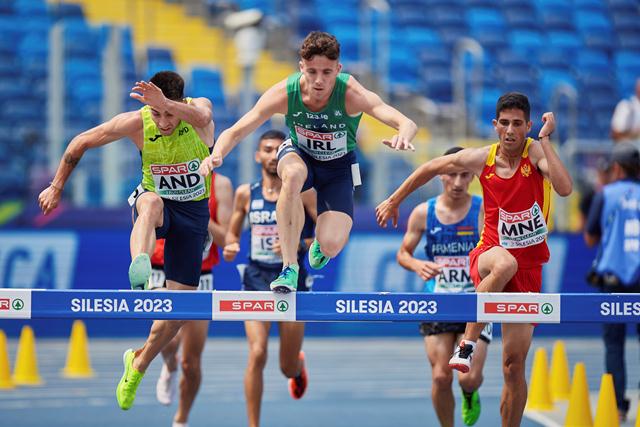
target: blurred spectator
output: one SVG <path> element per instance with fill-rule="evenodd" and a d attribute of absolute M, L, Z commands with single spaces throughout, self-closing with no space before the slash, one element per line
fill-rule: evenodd
<path fill-rule="evenodd" d="M 638 176 L 640 169 L 640 153 L 630 142 L 621 142 L 614 146 L 611 156 L 610 183 L 604 186 L 601 192 L 595 196 L 589 211 L 584 237 L 588 247 L 599 243 L 599 249 L 591 271 L 588 276 L 588 281 L 604 292 L 627 293 L 640 291 L 640 183 Z M 621 420 L 625 420 L 629 407 L 629 400 L 625 398 L 626 382 L 625 352 L 626 323 L 606 323 L 603 329 L 603 335 L 606 351 L 605 360 L 607 372 L 613 375 L 618 410 Z M 640 333 L 640 325 L 637 326 Z"/>
<path fill-rule="evenodd" d="M 637 79 L 635 89 L 635 94 L 629 98 L 625 98 L 618 102 L 611 121 L 611 136 L 613 140 L 617 142 L 624 141 L 635 141 L 640 143 L 640 78 Z"/>
<path fill-rule="evenodd" d="M 580 223 L 580 230 L 584 229 L 589 212 L 590 207 L 596 194 L 601 191 L 603 187 L 610 182 L 611 168 L 612 164 L 609 159 L 602 157 L 598 159 L 595 169 L 596 169 L 596 179 L 595 183 L 584 179 L 579 183 L 581 196 L 579 201 Z"/>

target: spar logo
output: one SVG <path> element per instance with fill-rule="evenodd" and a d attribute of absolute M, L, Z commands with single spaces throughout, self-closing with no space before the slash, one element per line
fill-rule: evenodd
<path fill-rule="evenodd" d="M 273 300 L 222 300 L 220 303 L 220 312 L 274 312 L 276 304 Z"/>
<path fill-rule="evenodd" d="M 18 311 L 23 309 L 24 307 L 24 303 L 21 299 L 17 298 L 13 299 L 13 301 L 10 300 L 12 299 L 6 298 L 0 298 L 0 310 L 8 311 L 12 308 L 14 310 Z"/>
<path fill-rule="evenodd" d="M 200 165 L 200 163 L 197 159 L 189 162 L 187 167 L 189 171 L 194 172 L 198 170 Z"/>
<path fill-rule="evenodd" d="M 550 315 L 553 311 L 553 305 L 549 303 L 540 304 L 535 302 L 485 302 L 484 307 L 485 314 L 505 314 L 509 315 L 530 314 L 539 314 Z"/>
<path fill-rule="evenodd" d="M 289 307 L 289 305 L 286 301 L 282 300 L 279 300 L 277 304 L 277 310 L 281 312 L 285 312 L 288 311 Z"/>

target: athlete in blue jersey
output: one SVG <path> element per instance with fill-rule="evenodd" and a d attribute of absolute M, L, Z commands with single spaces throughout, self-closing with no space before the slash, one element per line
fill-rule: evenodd
<path fill-rule="evenodd" d="M 283 262 L 276 220 L 276 203 L 283 183 L 277 174 L 277 149 L 285 141 L 285 134 L 279 131 L 269 131 L 261 136 L 256 154 L 256 161 L 262 165 L 262 179 L 256 183 L 240 185 L 236 191 L 232 214 L 223 255 L 226 261 L 233 261 L 240 250 L 239 242 L 244 220 L 248 216 L 251 234 L 249 261 L 243 273 L 243 291 L 270 291 L 270 284 L 281 272 Z M 263 385 L 263 372 L 267 357 L 268 340 L 271 323 L 263 321 L 245 321 L 245 329 L 249 345 L 249 357 L 244 382 L 249 427 L 257 427 L 260 423 L 260 413 Z M 294 399 L 301 399 L 307 387 L 307 375 L 304 363 L 304 355 L 301 350 L 304 334 L 304 322 L 279 322 L 280 344 L 280 367 L 282 372 L 289 380 L 289 392 Z M 315 203 L 316 195 L 311 191 L 302 194 L 306 217 L 298 252 L 298 260 L 300 267 L 297 283 L 297 291 L 308 291 L 307 282 L 307 273 L 302 262 L 306 249 L 313 240 L 313 230 L 316 207 Z"/>
<path fill-rule="evenodd" d="M 425 281 L 425 292 L 446 293 L 475 292 L 469 272 L 469 253 L 476 245 L 479 239 L 479 230 L 483 222 L 482 198 L 469 194 L 468 189 L 474 175 L 469 171 L 460 169 L 440 176 L 444 189 L 443 193 L 417 206 L 410 215 L 408 226 L 401 247 L 398 252 L 398 262 L 405 268 L 415 272 Z M 442 426 L 454 426 L 454 401 L 452 390 L 453 372 L 447 363 L 459 337 L 465 330 L 466 323 L 424 323 L 420 324 L 420 332 L 424 336 L 427 355 L 432 367 L 432 402 Z M 465 425 L 474 425 L 480 414 L 480 404 L 478 389 L 483 380 L 482 373 L 488 344 L 491 340 L 491 324 L 488 324 L 482 334 L 474 355 L 474 363 L 470 372 L 458 376 L 463 396 L 462 415 Z M 413 254 L 424 234 L 426 238 L 425 249 L 426 260 L 414 258 Z M 461 151 L 461 147 L 452 147 L 444 155 Z"/>

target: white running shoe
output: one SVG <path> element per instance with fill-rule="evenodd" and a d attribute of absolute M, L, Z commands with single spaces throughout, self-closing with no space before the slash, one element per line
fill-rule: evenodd
<path fill-rule="evenodd" d="M 471 364 L 472 356 L 474 350 L 477 342 L 466 340 L 461 340 L 459 346 L 455 350 L 453 355 L 449 361 L 449 368 L 457 370 L 463 373 L 469 372 Z"/>
<path fill-rule="evenodd" d="M 174 421 L 173 420 L 172 427 L 188 427 L 188 424 L 186 423 L 181 423 Z"/>
<path fill-rule="evenodd" d="M 169 371 L 166 363 L 163 363 L 162 369 L 156 385 L 156 395 L 158 402 L 164 405 L 170 405 L 173 401 L 177 393 L 177 369 L 172 372 Z"/>

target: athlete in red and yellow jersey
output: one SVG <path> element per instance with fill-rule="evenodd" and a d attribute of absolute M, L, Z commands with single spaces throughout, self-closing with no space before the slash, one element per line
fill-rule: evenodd
<path fill-rule="evenodd" d="M 544 123 L 536 142 L 526 137 L 531 128 L 529 101 L 526 96 L 516 93 L 507 93 L 498 100 L 493 124 L 499 138 L 499 143 L 475 149 L 466 149 L 456 153 L 431 160 L 414 171 L 393 194 L 376 208 L 377 222 L 384 227 L 390 218 L 396 227 L 399 214 L 398 206 L 410 193 L 436 176 L 458 168 L 470 170 L 479 177 L 483 190 L 485 221 L 480 243 L 470 254 L 471 273 L 477 292 L 539 292 L 541 285 L 541 267 L 549 259 L 547 240 L 551 186 L 561 196 L 568 196 L 572 190 L 572 180 L 548 139 L 556 127 L 553 113 L 545 113 L 541 119 Z M 533 324 L 502 324 L 504 386 L 500 407 L 503 426 L 520 426 L 527 395 L 525 364 L 533 333 Z M 479 323 L 468 323 L 464 335 L 449 364 L 452 368 L 468 373 L 475 344 L 484 326 Z"/>

